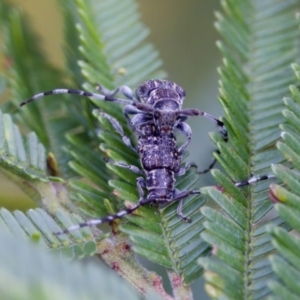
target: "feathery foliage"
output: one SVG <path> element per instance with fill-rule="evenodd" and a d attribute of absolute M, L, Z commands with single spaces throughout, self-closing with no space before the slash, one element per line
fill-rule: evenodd
<path fill-rule="evenodd" d="M 141 23 L 135 0 L 85 0 L 67 1 L 59 0 L 64 19 L 66 71 L 57 70 L 50 65 L 40 49 L 36 37 L 18 11 L 0 1 L 0 22 L 4 38 L 6 56 L 13 62 L 8 69 L 8 83 L 12 100 L 9 105 L 4 106 L 22 126 L 30 131 L 27 144 L 23 142 L 20 131 L 8 114 L 0 114 L 0 168 L 35 200 L 42 205 L 51 216 L 41 209 L 11 213 L 4 209 L 0 209 L 0 228 L 17 236 L 37 240 L 41 247 L 56 249 L 72 258 L 98 254 L 108 266 L 125 278 L 142 294 L 153 287 L 165 299 L 172 299 L 163 289 L 160 277 L 142 267 L 135 257 L 137 253 L 167 268 L 175 299 L 191 298 L 189 283 L 200 277 L 204 266 L 207 291 L 213 298 L 248 299 L 262 299 L 271 294 L 267 284 L 275 276 L 267 256 L 275 249 L 265 225 L 270 224 L 281 226 L 271 230 L 276 246 L 289 263 L 275 255 L 271 260 L 274 271 L 283 279 L 281 273 L 289 268 L 295 279 L 298 273 L 296 255 L 290 251 L 285 256 L 282 249 L 300 246 L 297 241 L 282 230 L 288 220 L 293 228 L 297 229 L 295 204 L 298 200 L 297 173 L 277 165 L 272 170 L 290 189 L 294 195 L 275 185 L 273 193 L 278 198 L 288 192 L 293 210 L 287 211 L 286 205 L 276 205 L 282 218 L 268 213 L 273 207 L 267 195 L 269 182 L 261 182 L 254 187 L 236 188 L 232 182 L 246 179 L 250 174 L 261 175 L 269 173 L 271 163 L 282 163 L 284 159 L 274 145 L 280 136 L 279 125 L 282 121 L 283 97 L 294 80 L 288 65 L 296 60 L 299 48 L 299 34 L 294 16 L 297 0 L 271 0 L 267 2 L 255 0 L 222 0 L 224 14 L 217 13 L 217 27 L 226 41 L 218 44 L 224 58 L 220 73 L 220 100 L 225 112 L 224 119 L 230 138 L 227 143 L 217 134 L 210 135 L 222 154 L 215 156 L 229 177 L 216 170 L 212 172 L 219 187 L 201 188 L 202 193 L 215 201 L 222 210 L 204 206 L 204 196 L 191 196 L 185 201 L 184 213 L 194 219 L 191 224 L 182 223 L 176 214 L 177 202 L 163 209 L 144 207 L 133 214 L 113 223 L 111 235 L 104 235 L 97 229 L 83 229 L 67 235 L 56 236 L 52 233 L 80 222 L 83 217 L 103 217 L 137 201 L 136 176 L 129 171 L 103 162 L 104 157 L 140 166 L 138 155 L 126 146 L 107 120 L 99 114 L 99 108 L 117 119 L 134 145 L 135 141 L 118 104 L 67 96 L 36 101 L 21 110 L 17 109 L 18 104 L 37 92 L 62 86 L 92 91 L 98 82 L 110 90 L 123 84 L 135 88 L 146 79 L 165 77 L 157 50 L 145 41 L 150 31 Z M 284 112 L 287 122 L 283 127 L 285 144 L 278 144 L 279 149 L 298 169 L 297 142 L 299 109 L 287 98 L 286 103 L 291 112 Z M 176 189 L 187 190 L 198 188 L 198 176 L 191 170 L 177 181 Z M 298 295 L 294 279 L 288 288 L 273 281 L 270 286 L 279 295 Z M 73 290 L 89 286 L 90 290 L 81 292 L 87 296 L 105 289 L 107 281 L 119 286 L 118 279 L 108 278 L 101 287 L 84 282 Z M 53 265 L 54 277 L 39 279 L 58 282 L 59 266 L 54 266 L 51 259 L 45 258 L 45 264 Z M 87 278 L 102 278 L 95 271 L 83 270 Z M 293 86 L 292 91 L 294 100 L 299 102 L 299 91 Z M 210 243 L 216 258 L 202 258 L 210 253 Z M 72 287 L 68 285 L 64 297 L 71 297 Z M 38 277 L 38 263 L 31 273 Z M 70 282 L 79 280 L 74 273 Z M 123 296 L 131 292 L 124 288 Z M 4 82 L 0 78 L 0 92 Z M 79 216 L 68 216 L 75 211 Z M 295 64 L 296 75 L 300 71 Z"/>
<path fill-rule="evenodd" d="M 0 23 L 3 34 L 4 46 L 4 54 L 7 60 L 11 62 L 7 71 L 9 82 L 11 98 L 10 104 L 15 106 L 9 110 L 14 112 L 14 118 L 26 128 L 30 131 L 34 131 L 47 150 L 51 149 L 58 162 L 60 174 L 66 176 L 70 173 L 67 167 L 68 156 L 63 151 L 61 146 L 65 144 L 65 140 L 64 133 L 76 126 L 76 120 L 71 116 L 67 114 L 63 101 L 50 101 L 46 103 L 42 101 L 31 104 L 31 108 L 26 107 L 21 111 L 19 107 L 20 102 L 38 92 L 51 89 L 55 86 L 59 86 L 63 85 L 63 73 L 50 65 L 45 56 L 40 49 L 36 35 L 30 29 L 27 21 L 23 19 L 18 11 L 2 1 L 0 3 Z"/>
<path fill-rule="evenodd" d="M 60 179 L 56 177 L 51 177 L 46 174 L 46 161 L 45 148 L 39 142 L 35 134 L 31 132 L 27 137 L 26 142 L 23 141 L 21 134 L 18 128 L 12 121 L 10 115 L 4 114 L 0 110 L 0 165 L 2 173 L 17 184 L 20 187 L 37 203 L 42 199 L 42 205 L 50 212 L 55 212 L 56 219 L 60 222 L 68 223 L 69 225 L 84 221 L 76 216 L 72 223 L 69 216 L 62 211 L 57 210 L 62 205 L 66 207 L 71 205 L 67 195 L 66 187 Z M 30 210 L 25 214 L 19 211 L 12 213 L 3 208 L 0 211 L 0 226 L 2 230 L 11 232 L 18 237 L 27 237 L 30 239 L 37 236 L 41 245 L 49 247 L 53 249 L 57 249 L 71 257 L 82 257 L 88 255 L 96 254 L 96 245 L 93 237 L 89 229 L 85 230 L 85 237 L 80 232 L 74 233 L 73 237 L 77 239 L 77 243 L 71 243 L 64 237 L 58 237 L 53 235 L 53 233 L 62 230 L 55 220 L 51 217 L 43 209 L 34 209 Z"/>
<path fill-rule="evenodd" d="M 120 299 L 125 296 L 128 299 L 137 300 L 141 297 L 136 294 L 130 286 L 122 281 L 121 278 L 109 270 L 105 269 L 90 262 L 83 266 L 78 261 L 71 264 L 61 257 L 48 253 L 44 253 L 35 245 L 31 245 L 2 232 L 0 235 L 1 246 L 0 253 L 1 257 L 6 257 L 2 261 L 1 265 L 0 280 L 0 287 L 1 299 L 5 300 L 12 299 L 30 299 L 34 300 L 43 299 L 95 299 L 99 298 L 99 291 L 101 291 L 101 298 L 108 299 Z M 151 299 L 158 300 L 162 298 L 151 292 L 146 299 Z M 13 286 L 18 288 L 7 288 Z"/>
<path fill-rule="evenodd" d="M 281 134 L 283 141 L 277 144 L 278 148 L 282 154 L 290 163 L 293 168 L 288 168 L 282 165 L 277 165 L 271 166 L 275 175 L 284 183 L 284 187 L 274 184 L 271 188 L 271 194 L 274 201 L 279 203 L 274 206 L 281 217 L 290 225 L 294 232 L 289 233 L 284 229 L 276 227 L 270 227 L 270 231 L 273 237 L 273 243 L 281 256 L 277 255 L 271 256 L 271 263 L 274 270 L 281 282 L 271 282 L 270 286 L 276 296 L 280 298 L 289 299 L 298 299 L 300 295 L 299 284 L 298 286 L 300 275 L 299 262 L 300 240 L 298 236 L 300 232 L 300 225 L 299 218 L 300 214 L 299 207 L 300 200 L 299 195 L 300 181 L 299 173 L 300 169 L 299 158 L 299 141 L 300 133 L 299 129 L 300 115 L 300 92 L 297 86 L 293 85 L 289 87 L 293 98 L 285 98 L 284 101 L 287 109 L 282 112 L 286 120 L 281 126 L 282 134 Z M 300 66 L 294 63 L 292 66 L 299 83 L 300 79 Z"/>
<path fill-rule="evenodd" d="M 225 123 L 229 133 L 227 144 L 217 136 L 211 135 L 221 153 L 217 158 L 229 177 L 235 181 L 245 180 L 250 174 L 259 175 L 268 174 L 271 163 L 281 163 L 283 158 L 274 146 L 280 136 L 279 125 L 283 120 L 281 113 L 283 106 L 282 98 L 288 93 L 288 85 L 294 82 L 289 66 L 297 57 L 299 37 L 295 17 L 296 1 L 239 1 L 230 0 L 221 2 L 225 13 L 217 13 L 216 27 L 221 33 L 225 42 L 217 42 L 224 57 L 222 66 L 219 71 L 221 77 L 220 84 L 220 101 L 225 111 Z M 202 234 L 203 238 L 213 245 L 216 259 L 210 258 L 201 258 L 200 263 L 205 267 L 206 290 L 213 298 L 242 299 L 262 299 L 271 293 L 266 283 L 275 276 L 267 258 L 274 249 L 270 236 L 266 229 L 266 224 L 273 224 L 285 226 L 281 218 L 268 213 L 273 206 L 268 197 L 269 182 L 261 182 L 253 187 L 237 188 L 221 171 L 213 170 L 213 175 L 221 189 L 214 187 L 200 189 L 218 204 L 222 211 L 204 206 L 201 211 L 207 220 L 204 224 L 206 229 Z"/>
<path fill-rule="evenodd" d="M 119 1 L 103 1 L 80 0 L 76 1 L 60 1 L 65 21 L 66 57 L 67 72 L 58 71 L 49 66 L 45 57 L 41 53 L 35 36 L 17 11 L 1 2 L 2 12 L 6 11 L 2 24 L 5 34 L 6 53 L 13 53 L 13 64 L 9 69 L 10 87 L 14 105 L 19 103 L 39 91 L 61 86 L 62 75 L 71 82 L 70 86 L 74 88 L 83 86 L 87 90 L 92 90 L 94 85 L 99 82 L 106 87 L 112 89 L 123 84 L 136 88 L 143 80 L 151 78 L 161 78 L 166 75 L 161 69 L 161 62 L 154 47 L 144 41 L 150 31 L 140 22 L 137 6 L 133 0 Z M 47 155 L 47 170 L 45 167 L 45 186 L 34 186 L 40 193 L 36 198 L 42 199 L 48 211 L 55 213 L 55 217 L 60 225 L 66 228 L 72 225 L 63 212 L 56 212 L 58 207 L 87 216 L 101 217 L 115 212 L 126 205 L 137 201 L 136 177 L 128 171 L 104 163 L 103 156 L 140 166 L 137 154 L 126 147 L 109 122 L 99 116 L 99 108 L 117 119 L 123 127 L 126 134 L 133 138 L 119 105 L 102 101 L 74 100 L 74 97 L 64 97 L 63 101 L 36 101 L 13 115 L 17 120 L 31 130 L 36 130 L 38 136 L 43 142 L 47 151 L 52 151 L 54 155 Z M 196 262 L 198 256 L 209 254 L 209 246 L 198 236 L 203 229 L 203 217 L 198 211 L 205 201 L 194 195 L 186 201 L 184 212 L 193 218 L 193 224 L 186 224 L 180 221 L 176 213 L 177 203 L 159 211 L 149 207 L 141 208 L 134 216 L 130 216 L 125 220 L 113 224 L 113 235 L 99 241 L 99 231 L 93 231 L 93 241 L 89 244 L 90 232 L 85 240 L 80 233 L 74 233 L 60 237 L 50 238 L 50 233 L 59 231 L 57 223 L 48 216 L 38 223 L 27 219 L 28 225 L 33 222 L 46 244 L 66 252 L 69 246 L 71 253 L 78 252 L 77 257 L 94 253 L 96 243 L 98 252 L 109 266 L 118 271 L 142 293 L 154 286 L 165 299 L 170 298 L 159 285 L 160 278 L 141 267 L 134 257 L 135 252 L 167 268 L 175 292 L 182 293 L 181 289 L 189 293 L 189 287 L 182 284 L 191 282 L 201 275 L 202 269 Z M 198 177 L 192 169 L 176 183 L 180 190 L 195 188 Z M 18 233 L 23 231 L 18 215 L 9 214 L 9 218 L 19 229 Z M 23 49 L 28 65 L 20 58 L 19 49 Z M 70 204 L 69 197 L 76 201 L 81 209 Z M 44 194 L 39 190 L 53 191 L 54 195 Z M 85 181 L 71 180 L 75 174 Z M 23 168 L 20 177 L 27 183 Z M 48 173 L 56 176 L 60 175 L 63 180 L 48 176 Z M 132 240 L 134 253 L 128 240 Z M 88 251 L 82 251 L 88 244 Z M 27 80 L 22 79 L 28 73 Z M 31 163 L 26 159 L 26 166 Z M 127 249 L 125 253 L 119 249 Z M 43 216 L 45 211 L 39 211 Z M 43 166 L 46 166 L 44 157 Z M 36 154 L 33 159 L 37 160 Z"/>
<path fill-rule="evenodd" d="M 67 207 L 71 205 L 65 190 L 64 181 L 57 177 L 52 177 L 47 174 L 47 166 L 45 148 L 38 140 L 36 134 L 32 132 L 28 134 L 25 142 L 23 139 L 19 129 L 12 121 L 10 114 L 3 114 L 0 110 L 0 166 L 2 173 L 17 184 L 21 188 L 38 204 L 42 199 L 42 205 L 51 212 L 53 212 L 62 205 Z"/>
<path fill-rule="evenodd" d="M 4 208 L 0 208 L 0 227 L 2 232 L 10 232 L 16 237 L 22 239 L 26 238 L 31 240 L 43 248 L 51 248 L 55 252 L 62 253 L 71 259 L 76 257 L 81 258 L 94 255 L 97 252 L 95 239 L 92 234 L 90 229 L 85 229 L 84 232 L 76 232 L 72 233 L 73 237 L 77 239 L 77 243 L 70 243 L 65 236 L 54 236 L 52 232 L 57 232 L 61 230 L 61 228 L 57 222 L 46 212 L 42 209 L 32 209 L 26 212 L 26 214 L 17 210 L 12 213 Z M 83 220 L 75 216 L 72 221 L 70 216 L 63 212 L 58 210 L 55 215 L 57 220 L 67 222 L 69 222 L 70 225 Z"/>
<path fill-rule="evenodd" d="M 149 32 L 139 20 L 136 4 L 131 1 L 122 1 L 122 5 L 116 5 L 117 1 L 76 1 L 77 11 L 70 7 L 71 3 L 63 2 L 64 11 L 68 18 L 73 18 L 77 20 L 79 49 L 77 53 L 81 72 L 88 83 L 83 85 L 86 89 L 91 90 L 91 85 L 100 82 L 109 89 L 124 84 L 135 87 L 146 79 L 153 78 L 160 78 L 165 75 L 160 69 L 161 63 L 156 52 L 151 45 L 143 42 Z M 122 225 L 121 230 L 127 234 L 133 243 L 134 251 L 147 258 L 172 270 L 189 283 L 201 275 L 201 267 L 195 262 L 198 256 L 209 253 L 208 245 L 199 238 L 199 234 L 203 229 L 202 223 L 203 218 L 198 212 L 204 201 L 195 196 L 185 203 L 186 213 L 192 216 L 194 222 L 190 224 L 183 224 L 178 218 L 176 212 L 177 203 L 167 208 L 157 211 L 147 207 L 139 209 L 137 216 L 128 217 L 130 224 Z M 138 198 L 135 180 L 136 176 L 129 171 L 108 164 L 107 168 L 116 174 L 116 179 L 111 179 L 111 173 L 104 171 L 105 167 L 103 160 L 99 153 L 88 148 L 87 136 L 84 143 L 87 146 L 79 146 L 83 141 L 73 136 L 67 136 L 72 145 L 70 152 L 74 159 L 71 163 L 72 169 L 98 186 L 101 191 L 76 182 L 72 182 L 74 200 L 83 201 L 85 211 L 89 216 L 100 217 L 115 212 L 124 206 L 124 202 L 120 204 L 120 200 L 131 202 L 136 202 Z M 93 112 L 101 124 L 101 131 L 98 135 L 102 142 L 100 148 L 105 155 L 115 160 L 120 160 L 133 165 L 139 165 L 137 154 L 126 147 L 107 120 L 101 117 L 97 109 Z M 117 104 L 93 100 L 94 104 L 118 120 L 128 135 L 132 135 Z M 176 183 L 179 189 L 191 189 L 197 182 L 197 176 L 192 171 Z M 71 40 L 74 33 L 70 27 L 66 26 L 66 41 Z M 68 47 L 69 57 L 77 55 Z M 69 58 L 68 65 L 72 71 L 72 64 Z"/>

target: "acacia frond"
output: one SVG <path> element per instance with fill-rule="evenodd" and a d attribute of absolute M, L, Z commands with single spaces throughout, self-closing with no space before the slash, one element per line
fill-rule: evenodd
<path fill-rule="evenodd" d="M 294 17 L 297 1 L 238 1 L 230 0 L 221 2 L 225 13 L 217 13 L 216 27 L 221 33 L 225 42 L 217 42 L 224 57 L 223 66 L 219 69 L 220 77 L 220 101 L 225 111 L 224 121 L 229 133 L 228 143 L 224 142 L 217 135 L 211 135 L 221 153 L 217 158 L 229 177 L 214 169 L 213 174 L 220 188 L 214 187 L 200 189 L 216 202 L 222 211 L 206 207 L 200 209 L 207 219 L 202 237 L 213 245 L 216 258 L 201 258 L 200 263 L 205 267 L 206 289 L 213 298 L 248 299 L 260 299 L 271 293 L 266 283 L 275 276 L 269 264 L 268 255 L 274 250 L 269 233 L 266 230 L 266 224 L 274 223 L 279 225 L 285 223 L 277 215 L 264 218 L 273 206 L 268 196 L 268 187 L 271 182 L 261 182 L 252 187 L 236 188 L 234 182 L 248 179 L 250 174 L 265 175 L 270 173 L 270 165 L 284 160 L 275 147 L 275 143 L 280 137 L 279 125 L 283 120 L 281 112 L 283 108 L 282 98 L 287 94 L 289 84 L 295 83 L 289 64 L 297 58 L 297 47 L 298 33 L 296 19 Z"/>
<path fill-rule="evenodd" d="M 284 185 L 280 186 L 275 184 L 271 186 L 271 196 L 276 203 L 275 207 L 279 214 L 289 225 L 293 232 L 288 232 L 284 229 L 276 227 L 270 227 L 270 231 L 273 237 L 272 241 L 281 256 L 277 255 L 273 255 L 270 260 L 274 271 L 280 279 L 279 283 L 274 281 L 269 284 L 274 293 L 278 297 L 288 299 L 298 299 L 300 295 L 299 283 L 300 273 L 299 262 L 300 241 L 299 237 L 296 233 L 300 234 L 300 212 L 299 208 L 300 202 L 300 178 L 299 174 L 300 168 L 300 158 L 299 154 L 300 146 L 299 142 L 300 134 L 299 126 L 300 122 L 300 92 L 297 86 L 293 85 L 289 87 L 293 98 L 285 98 L 284 101 L 286 108 L 283 112 L 285 119 L 285 123 L 281 125 L 282 133 L 282 141 L 277 144 L 278 149 L 290 164 L 289 167 L 281 165 L 277 165 L 271 166 L 274 172 Z M 300 80 L 300 66 L 294 63 L 292 67 L 298 80 L 298 85 Z"/>

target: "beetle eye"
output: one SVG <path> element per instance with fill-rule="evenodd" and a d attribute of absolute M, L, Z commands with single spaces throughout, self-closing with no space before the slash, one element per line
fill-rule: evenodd
<path fill-rule="evenodd" d="M 155 111 L 154 113 L 154 117 L 155 119 L 159 119 L 161 114 L 160 113 L 159 111 Z"/>

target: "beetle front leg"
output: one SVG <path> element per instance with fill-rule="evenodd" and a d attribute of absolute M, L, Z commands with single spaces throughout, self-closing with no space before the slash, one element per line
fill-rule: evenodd
<path fill-rule="evenodd" d="M 106 118 L 111 124 L 115 130 L 121 137 L 125 145 L 132 149 L 132 150 L 136 152 L 136 150 L 132 145 L 130 140 L 128 136 L 125 135 L 123 129 L 121 125 L 115 118 L 104 112 L 99 109 L 99 115 Z"/>

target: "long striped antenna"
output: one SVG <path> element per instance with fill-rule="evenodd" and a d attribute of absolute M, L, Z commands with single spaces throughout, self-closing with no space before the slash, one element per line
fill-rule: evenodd
<path fill-rule="evenodd" d="M 138 100 L 134 97 L 133 93 L 130 88 L 126 86 L 122 86 L 113 91 L 110 91 L 98 85 L 97 88 L 102 94 L 93 93 L 75 89 L 55 89 L 48 91 L 39 93 L 28 99 L 20 104 L 21 107 L 40 98 L 51 95 L 64 94 L 73 94 L 92 98 L 97 99 L 108 101 L 115 102 L 122 104 L 131 104 L 131 106 L 134 102 L 138 102 Z M 114 97 L 118 92 L 119 92 L 125 96 L 127 98 L 131 100 L 122 99 Z"/>
<path fill-rule="evenodd" d="M 148 204 L 154 201 L 151 199 L 140 199 L 137 204 L 136 203 L 133 207 L 124 209 L 113 215 L 111 215 L 101 218 L 92 219 L 88 220 L 85 222 L 77 224 L 78 225 L 71 226 L 63 231 L 54 233 L 56 235 L 60 235 L 69 233 L 69 232 L 77 230 L 84 227 L 88 227 L 98 225 L 104 223 L 108 223 L 113 221 L 116 219 L 122 218 L 124 216 L 132 213 L 140 207 Z"/>
<path fill-rule="evenodd" d="M 265 175 L 257 177 L 253 176 L 249 179 L 244 181 L 237 182 L 236 181 L 235 186 L 240 187 L 241 187 L 253 184 L 270 179 L 275 178 L 276 178 L 276 176 L 272 174 L 268 175 Z"/>

